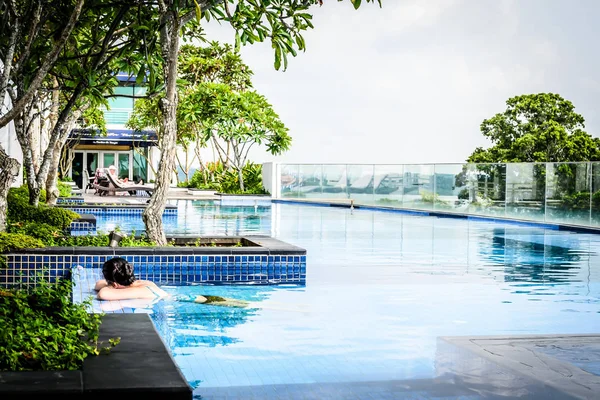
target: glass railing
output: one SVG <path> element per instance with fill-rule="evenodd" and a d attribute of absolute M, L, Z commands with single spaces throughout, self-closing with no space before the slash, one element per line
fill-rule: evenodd
<path fill-rule="evenodd" d="M 276 198 L 330 201 L 350 198 L 357 205 L 382 206 L 413 210 L 437 211 L 531 221 L 600 227 L 600 162 L 581 162 L 577 163 L 518 163 L 496 164 L 416 164 L 375 165 L 371 164 L 280 164 L 277 169 L 279 185 L 271 191 Z"/>

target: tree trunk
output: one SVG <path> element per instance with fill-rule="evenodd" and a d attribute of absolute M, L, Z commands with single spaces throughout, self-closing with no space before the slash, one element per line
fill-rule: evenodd
<path fill-rule="evenodd" d="M 34 166 L 33 155 L 30 131 L 29 110 L 24 110 L 18 117 L 14 119 L 15 133 L 23 153 L 23 164 L 25 169 L 26 181 L 28 187 L 29 197 L 29 204 L 35 206 L 39 205 L 39 199 L 40 189 L 36 179 L 36 172 Z"/>
<path fill-rule="evenodd" d="M 55 145 L 54 150 L 52 154 L 52 158 L 48 172 L 46 180 L 46 203 L 49 205 L 55 205 L 59 196 L 59 192 L 57 184 L 58 182 L 58 173 L 59 165 L 61 157 L 62 150 L 64 143 L 60 143 L 57 141 Z"/>
<path fill-rule="evenodd" d="M 241 191 L 243 192 L 245 189 L 244 185 L 243 172 L 242 168 L 237 168 L 238 170 L 238 174 L 240 186 Z"/>
<path fill-rule="evenodd" d="M 176 112 L 178 104 L 176 81 L 177 77 L 177 60 L 179 49 L 179 35 L 180 21 L 176 11 L 161 9 L 162 28 L 160 34 L 160 45 L 164 62 L 163 67 L 166 95 L 160 102 L 160 108 L 162 116 L 161 126 L 162 138 L 160 145 L 161 155 L 155 182 L 155 187 L 148 206 L 143 214 L 147 237 L 158 245 L 166 245 L 167 241 L 162 222 L 162 216 L 165 208 L 172 172 L 175 167 L 177 128 Z"/>
<path fill-rule="evenodd" d="M 0 145 L 0 232 L 6 231 L 7 199 L 8 191 L 15 178 L 19 172 L 20 164 L 15 158 L 10 158 Z"/>

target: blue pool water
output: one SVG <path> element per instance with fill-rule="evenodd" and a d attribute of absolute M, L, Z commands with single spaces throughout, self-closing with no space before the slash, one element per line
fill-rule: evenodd
<path fill-rule="evenodd" d="M 162 301 L 156 305 L 151 316 L 185 376 L 204 399 L 209 392 L 224 396 L 235 387 L 270 387 L 274 385 L 334 384 L 432 379 L 438 375 L 436 339 L 441 336 L 595 333 L 600 332 L 600 236 L 511 224 L 443 218 L 412 216 L 398 213 L 278 204 L 255 211 L 252 206 L 229 210 L 204 203 L 181 203 L 177 223 L 167 224 L 168 231 L 204 234 L 268 233 L 282 240 L 307 249 L 307 282 L 305 286 L 185 286 L 164 288 L 171 293 L 219 295 L 251 301 L 249 308 L 239 309 Z"/>
<path fill-rule="evenodd" d="M 177 215 L 163 215 L 163 222 L 166 232 L 173 234 L 218 235 L 227 235 L 270 234 L 271 228 L 270 207 L 260 206 L 221 206 L 219 202 L 215 202 L 211 200 L 171 200 L 167 203 L 179 206 Z M 104 214 L 96 216 L 98 230 L 102 232 L 108 232 L 118 227 L 123 231 L 133 231 L 140 233 L 145 229 L 141 215 L 108 215 Z"/>

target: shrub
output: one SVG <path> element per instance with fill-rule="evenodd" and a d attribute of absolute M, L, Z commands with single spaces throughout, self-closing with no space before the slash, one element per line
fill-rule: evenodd
<path fill-rule="evenodd" d="M 63 279 L 54 284 L 38 278 L 36 286 L 27 291 L 23 289 L 0 290 L 0 363 L 0 371 L 70 370 L 80 369 L 85 357 L 100 354 L 98 338 L 102 314 L 88 313 L 87 308 L 90 304 L 90 300 L 77 305 L 71 302 L 71 280 Z M 115 346 L 119 339 L 110 339 L 110 344 Z"/>
<path fill-rule="evenodd" d="M 38 209 L 38 213 L 36 222 L 41 223 L 45 223 L 63 230 L 70 226 L 71 222 L 80 216 L 76 213 L 70 210 L 57 207 L 47 207 L 39 206 Z"/>
<path fill-rule="evenodd" d="M 467 188 L 463 188 L 457 195 L 458 199 L 463 200 L 469 200 L 469 191 Z"/>
<path fill-rule="evenodd" d="M 57 186 L 59 193 L 59 197 L 70 197 L 71 195 L 72 190 L 72 186 L 65 184 L 61 182 L 58 182 Z"/>
<path fill-rule="evenodd" d="M 221 163 L 208 163 L 204 171 L 196 170 L 194 174 L 188 183 L 188 187 L 193 188 L 218 191 L 222 193 L 233 194 L 268 194 L 262 184 L 262 165 L 249 162 L 242 168 L 245 189 L 242 193 L 240 189 L 239 178 L 238 172 L 233 169 L 225 169 Z"/>
<path fill-rule="evenodd" d="M 574 210 L 578 209 L 583 210 L 590 210 L 590 202 L 591 198 L 590 196 L 590 192 L 578 192 L 571 194 L 566 194 L 562 196 L 562 209 Z"/>
<path fill-rule="evenodd" d="M 45 247 L 43 242 L 38 239 L 32 237 L 24 234 L 18 233 L 14 233 L 0 232 L 0 253 L 6 253 L 15 250 L 31 248 L 40 248 Z"/>
<path fill-rule="evenodd" d="M 7 215 L 9 221 L 14 222 L 31 222 L 48 224 L 55 227 L 60 230 L 66 229 L 71 223 L 75 219 L 80 216 L 73 211 L 56 207 L 51 207 L 41 204 L 37 207 L 32 206 L 28 204 L 28 192 L 26 187 L 19 188 L 11 188 L 7 197 L 8 206 Z"/>
<path fill-rule="evenodd" d="M 10 224 L 7 232 L 16 233 L 27 235 L 33 238 L 38 239 L 46 246 L 52 246 L 56 245 L 56 239 L 62 235 L 62 232 L 54 226 L 44 223 L 29 222 L 25 223 Z"/>

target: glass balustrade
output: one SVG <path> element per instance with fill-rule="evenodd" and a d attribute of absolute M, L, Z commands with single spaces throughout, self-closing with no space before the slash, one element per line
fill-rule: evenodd
<path fill-rule="evenodd" d="M 280 192 L 275 197 L 321 201 L 351 199 L 357 205 L 387 207 L 411 210 L 435 211 L 540 222 L 556 223 L 581 226 L 600 227 L 600 162 L 581 162 L 577 163 L 423 164 L 280 164 Z"/>

